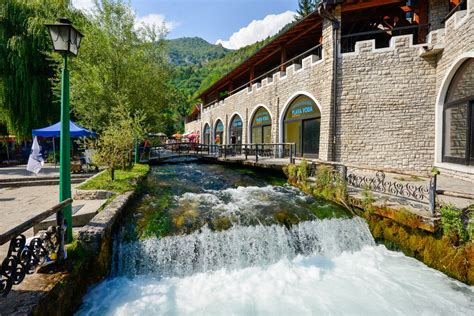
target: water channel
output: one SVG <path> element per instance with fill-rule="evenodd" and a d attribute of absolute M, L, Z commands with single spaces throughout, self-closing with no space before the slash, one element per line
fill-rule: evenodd
<path fill-rule="evenodd" d="M 250 170 L 210 164 L 181 163 L 154 167 L 149 176 L 141 197 L 124 220 L 114 242 L 112 270 L 110 277 L 92 287 L 86 296 L 78 315 L 273 315 L 356 314 L 443 315 L 470 314 L 474 309 L 474 289 L 448 277 L 399 252 L 393 252 L 375 243 L 364 220 L 351 216 L 343 209 L 329 202 L 315 199 L 288 185 L 283 177 Z"/>

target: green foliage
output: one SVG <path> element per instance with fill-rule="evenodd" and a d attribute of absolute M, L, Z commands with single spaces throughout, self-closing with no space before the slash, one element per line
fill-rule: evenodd
<path fill-rule="evenodd" d="M 373 204 L 375 201 L 374 195 L 369 186 L 365 186 L 362 191 L 361 193 L 362 195 L 362 203 L 366 211 L 368 211 L 370 214 L 373 210 Z"/>
<path fill-rule="evenodd" d="M 308 179 L 309 167 L 308 163 L 307 161 L 303 159 L 297 169 L 297 173 L 296 176 L 299 182 L 300 181 L 305 181 Z"/>
<path fill-rule="evenodd" d="M 106 190 L 115 192 L 120 194 L 125 192 L 134 190 L 137 186 L 139 178 L 145 176 L 149 171 L 149 166 L 141 164 L 135 164 L 132 168 L 128 169 L 120 169 L 115 171 L 115 179 L 112 181 L 109 176 L 105 173 L 100 174 L 97 176 L 87 181 L 83 184 L 78 187 L 78 189 L 83 190 Z"/>
<path fill-rule="evenodd" d="M 299 20 L 305 17 L 317 9 L 317 5 L 319 4 L 320 0 L 299 0 L 298 3 L 297 15 L 294 17 L 298 20 Z"/>
<path fill-rule="evenodd" d="M 458 209 L 452 204 L 445 204 L 440 208 L 441 218 L 441 222 L 444 235 L 448 237 L 453 244 L 456 244 L 460 241 L 466 241 L 470 238 L 468 232 L 464 229 L 463 224 L 461 218 L 462 211 Z"/>
<path fill-rule="evenodd" d="M 315 180 L 315 186 L 313 192 L 314 195 L 322 197 L 326 199 L 340 203 L 344 205 L 349 209 L 350 209 L 348 205 L 346 205 L 347 197 L 347 185 L 345 181 L 342 177 L 340 173 L 335 171 L 332 166 L 324 165 L 319 165 L 316 171 Z"/>
<path fill-rule="evenodd" d="M 31 128 L 38 128 L 57 121 L 59 117 L 59 108 L 58 103 L 53 101 L 51 85 L 55 72 L 56 63 L 48 57 L 48 52 L 52 52 L 52 45 L 47 29 L 44 24 L 52 21 L 59 16 L 67 16 L 74 19 L 78 14 L 68 9 L 70 0 L 2 0 L 0 6 L 0 122 L 6 125 L 9 133 L 15 135 L 21 139 L 31 138 Z"/>
<path fill-rule="evenodd" d="M 171 114 L 176 109 L 177 99 L 168 82 L 171 75 L 171 69 L 167 61 L 164 42 L 166 31 L 163 27 L 143 25 L 139 30 L 135 29 L 136 17 L 128 2 L 121 0 L 99 0 L 99 5 L 95 10 L 80 26 L 82 32 L 86 35 L 82 42 L 78 58 L 72 59 L 70 64 L 71 72 L 71 103 L 74 114 L 82 124 L 100 133 L 109 128 L 111 124 L 115 122 L 115 117 L 110 114 L 123 109 L 135 117 L 139 111 L 145 114 L 145 120 L 143 124 L 155 132 L 164 130 L 170 125 L 174 125 L 178 118 Z M 59 94 L 59 87 L 55 90 Z"/>
<path fill-rule="evenodd" d="M 198 37 L 186 37 L 172 40 L 166 40 L 166 49 L 170 62 L 175 65 L 198 65 L 209 62 L 212 60 L 218 59 L 223 57 L 231 51 L 220 45 L 214 45 L 209 43 L 203 39 Z"/>
<path fill-rule="evenodd" d="M 131 164 L 131 154 L 136 142 L 141 142 L 144 138 L 145 134 L 145 130 L 143 126 L 146 118 L 145 114 L 139 112 L 135 115 L 132 115 L 123 108 L 118 108 L 116 113 L 112 115 L 115 119 L 101 134 L 96 143 L 97 151 L 93 158 L 94 164 L 106 167 L 112 181 L 114 180 L 114 172 L 120 165 L 123 170 L 126 166 Z"/>

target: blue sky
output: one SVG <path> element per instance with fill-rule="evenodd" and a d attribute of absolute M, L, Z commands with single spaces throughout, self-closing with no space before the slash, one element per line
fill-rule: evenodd
<path fill-rule="evenodd" d="M 284 25 L 290 21 L 297 6 L 297 0 L 174 0 L 131 0 L 132 9 L 137 13 L 139 21 L 158 24 L 164 22 L 170 30 L 168 38 L 199 36 L 212 43 L 220 42 L 225 46 L 231 48 L 238 48 L 255 42 L 275 33 Z M 87 10 L 92 4 L 93 0 L 73 0 L 73 4 L 79 8 Z"/>

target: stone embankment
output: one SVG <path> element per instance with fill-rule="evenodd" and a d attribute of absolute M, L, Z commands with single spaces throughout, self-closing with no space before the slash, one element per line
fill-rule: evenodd
<path fill-rule="evenodd" d="M 471 240 L 463 241 L 458 238 L 453 240 L 442 228 L 440 215 L 427 215 L 422 212 L 416 212 L 401 205 L 381 203 L 377 201 L 371 193 L 358 193 L 348 192 L 347 185 L 342 182 L 333 185 L 333 179 L 330 185 L 325 184 L 321 187 L 322 180 L 311 181 L 304 175 L 304 171 L 299 169 L 301 166 L 292 165 L 294 170 L 289 170 L 285 167 L 285 172 L 291 184 L 310 194 L 330 200 L 342 205 L 351 210 L 353 214 L 365 218 L 376 242 L 384 244 L 388 249 L 402 251 L 405 255 L 413 257 L 421 261 L 430 267 L 438 270 L 451 277 L 470 285 L 474 285 L 474 244 Z M 322 174 L 322 178 L 332 178 L 332 172 L 330 177 L 326 174 Z"/>

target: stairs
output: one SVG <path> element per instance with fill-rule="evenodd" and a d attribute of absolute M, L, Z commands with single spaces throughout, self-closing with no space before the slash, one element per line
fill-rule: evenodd
<path fill-rule="evenodd" d="M 55 185 L 59 185 L 59 177 L 52 176 L 48 177 L 37 177 L 34 176 L 30 177 L 15 178 L 3 179 L 0 180 L 0 188 L 10 188 L 19 187 L 36 186 Z M 73 174 L 71 177 L 71 184 L 76 184 L 80 183 L 84 181 L 93 175 L 89 173 L 90 174 Z"/>

